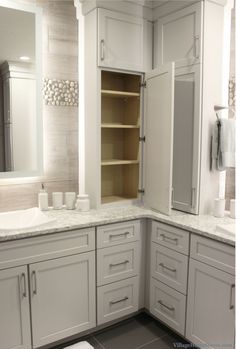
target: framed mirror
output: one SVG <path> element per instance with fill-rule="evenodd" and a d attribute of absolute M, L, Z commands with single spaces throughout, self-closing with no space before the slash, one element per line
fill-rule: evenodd
<path fill-rule="evenodd" d="M 42 175 L 43 165 L 43 136 L 42 111 L 42 10 L 35 6 L 22 3 L 20 1 L 8 0 L 0 0 L 0 178 L 8 178 L 31 177 Z"/>

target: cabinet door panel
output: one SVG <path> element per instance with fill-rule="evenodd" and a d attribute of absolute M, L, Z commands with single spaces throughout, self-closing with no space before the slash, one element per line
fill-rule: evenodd
<path fill-rule="evenodd" d="M 30 265 L 31 293 L 32 317 L 33 341 L 33 346 L 38 347 L 80 332 L 95 326 L 95 252 L 85 253 Z"/>
<path fill-rule="evenodd" d="M 103 9 L 98 9 L 98 65 L 100 66 L 121 69 L 128 69 L 134 71 L 143 71 L 143 29 L 144 31 L 143 19 Z"/>
<path fill-rule="evenodd" d="M 223 349 L 229 348 L 234 349 L 234 277 L 231 275 L 197 261 L 191 260 L 190 262 L 189 277 L 189 283 L 188 296 L 186 337 L 195 344 L 200 347 L 206 346 L 210 348 L 214 348 L 219 347 Z"/>
<path fill-rule="evenodd" d="M 31 349 L 30 321 L 28 289 L 27 267 L 18 267 L 0 271 L 0 349 Z"/>
<path fill-rule="evenodd" d="M 200 145 L 201 123 L 201 73 L 200 75 L 201 65 L 194 65 L 194 66 L 176 69 L 175 78 L 174 126 L 173 168 L 173 207 L 176 209 L 192 213 L 198 213 L 199 171 L 200 173 Z"/>
<path fill-rule="evenodd" d="M 173 134 L 174 112 L 174 64 L 172 63 L 156 69 L 146 75 L 145 102 L 145 131 L 146 135 L 145 152 L 145 201 L 146 205 L 153 209 L 165 214 L 170 214 L 171 206 L 172 182 L 172 169 L 173 147 Z"/>
<path fill-rule="evenodd" d="M 158 61 L 158 65 L 159 65 L 174 61 L 181 65 L 188 65 L 201 62 L 201 52 L 202 20 L 201 14 L 202 10 L 202 5 L 200 2 L 193 5 L 166 16 L 158 20 Z"/>

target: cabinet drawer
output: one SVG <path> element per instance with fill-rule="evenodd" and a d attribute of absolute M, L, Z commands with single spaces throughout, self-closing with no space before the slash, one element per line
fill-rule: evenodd
<path fill-rule="evenodd" d="M 184 255 L 154 243 L 152 243 L 151 254 L 151 275 L 158 280 L 164 283 L 180 292 L 186 294 L 187 288 L 187 283 L 188 261 L 188 257 Z"/>
<path fill-rule="evenodd" d="M 160 244 L 187 255 L 189 254 L 189 234 L 188 232 L 181 229 L 164 224 L 154 221 L 152 223 L 152 241 Z"/>
<path fill-rule="evenodd" d="M 122 244 L 127 242 L 131 242 L 136 241 L 140 239 L 140 221 L 136 220 L 138 221 L 131 221 L 123 223 L 114 224 L 103 226 L 97 228 L 97 247 L 100 248 Z"/>
<path fill-rule="evenodd" d="M 88 229 L 84 229 L 65 232 L 30 238 L 14 241 L 5 242 L 0 244 L 0 269 L 26 264 L 59 257 L 90 251 L 95 249 L 95 228 L 90 228 Z"/>
<path fill-rule="evenodd" d="M 150 312 L 159 319 L 165 323 L 170 327 L 178 332 L 183 335 L 185 334 L 185 318 L 186 300 L 186 296 L 178 292 L 158 281 L 152 278 L 151 280 L 150 299 Z"/>
<path fill-rule="evenodd" d="M 132 278 L 97 288 L 97 315 L 98 325 L 114 320 L 127 315 L 134 312 L 138 310 L 138 277 L 134 277 Z"/>
<path fill-rule="evenodd" d="M 234 275 L 235 269 L 235 248 L 220 242 L 216 241 L 203 237 L 192 234 L 191 239 L 191 258 L 195 259 L 215 267 L 226 272 L 230 273 Z"/>
<path fill-rule="evenodd" d="M 138 267 L 139 263 L 138 256 L 138 242 L 133 243 L 129 243 L 124 245 L 114 246 L 108 249 L 102 249 L 98 250 L 97 255 L 97 282 L 99 286 L 124 279 L 130 277 L 138 275 Z"/>

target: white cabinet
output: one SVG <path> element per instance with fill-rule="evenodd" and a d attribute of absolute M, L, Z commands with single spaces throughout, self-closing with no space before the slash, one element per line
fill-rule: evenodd
<path fill-rule="evenodd" d="M 195 4 L 158 19 L 157 24 L 157 38 L 155 38 L 157 57 L 157 61 L 155 65 L 161 65 L 173 61 L 182 66 L 193 64 L 201 62 L 202 48 L 202 1 Z"/>
<path fill-rule="evenodd" d="M 210 266 L 191 259 L 189 273 L 189 281 L 188 298 L 187 311 L 186 334 L 187 339 L 200 347 L 204 347 L 215 348 L 219 347 L 223 349 L 229 348 L 234 349 L 234 322 L 235 310 L 234 301 L 235 285 L 234 276 Z"/>
<path fill-rule="evenodd" d="M 0 349 L 31 349 L 30 319 L 29 302 L 28 286 L 27 267 L 23 266 L 9 269 L 1 270 L 0 273 Z"/>
<path fill-rule="evenodd" d="M 95 256 L 94 252 L 90 252 L 52 260 L 33 264 L 30 265 L 30 278 L 32 322 L 32 329 L 33 347 L 36 348 L 92 328 L 96 326 L 95 319 Z"/>
<path fill-rule="evenodd" d="M 102 67 L 106 67 L 120 69 L 124 69 L 134 71 L 143 71 L 144 52 L 143 48 L 144 28 L 144 19 L 104 9 L 98 9 L 98 65 Z"/>

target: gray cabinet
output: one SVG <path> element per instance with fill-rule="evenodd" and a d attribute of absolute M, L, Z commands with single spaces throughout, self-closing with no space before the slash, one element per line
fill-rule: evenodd
<path fill-rule="evenodd" d="M 27 268 L 26 266 L 13 268 L 0 271 L 0 349 L 31 349 L 30 319 L 28 285 Z"/>
<path fill-rule="evenodd" d="M 187 310 L 186 333 L 187 339 L 200 347 L 205 347 L 214 348 L 219 347 L 223 349 L 231 349 L 235 348 L 234 343 L 234 315 L 235 317 L 234 295 L 235 291 L 234 286 L 234 276 L 210 266 L 191 259 L 189 273 L 189 284 Z"/>
<path fill-rule="evenodd" d="M 96 326 L 95 319 L 95 252 L 89 252 L 81 254 L 52 260 L 33 264 L 30 265 L 30 277 L 32 324 L 33 347 L 36 348 L 92 328 Z"/>

